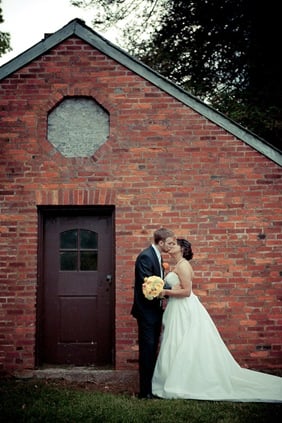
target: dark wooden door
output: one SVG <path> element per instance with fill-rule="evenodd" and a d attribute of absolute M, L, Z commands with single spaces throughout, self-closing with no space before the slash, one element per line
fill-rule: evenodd
<path fill-rule="evenodd" d="M 114 302 L 113 269 L 113 232 L 111 216 L 74 215 L 56 216 L 53 212 L 50 216 L 46 215 L 44 219 L 43 280 L 43 322 L 42 326 L 43 334 L 42 362 L 53 364 L 91 365 L 107 365 L 112 363 L 113 355 Z"/>

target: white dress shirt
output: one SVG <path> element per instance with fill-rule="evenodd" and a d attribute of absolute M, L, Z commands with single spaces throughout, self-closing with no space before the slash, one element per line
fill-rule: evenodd
<path fill-rule="evenodd" d="M 159 261 L 160 269 L 161 278 L 163 278 L 163 270 L 161 262 L 162 261 L 160 252 L 157 247 L 153 244 L 152 245 L 152 246 L 154 249 L 157 255 Z"/>

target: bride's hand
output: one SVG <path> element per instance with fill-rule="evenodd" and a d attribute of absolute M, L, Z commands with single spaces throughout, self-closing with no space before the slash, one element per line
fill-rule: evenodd
<path fill-rule="evenodd" d="M 165 290 L 162 290 L 158 296 L 158 298 L 163 299 L 165 296 Z"/>

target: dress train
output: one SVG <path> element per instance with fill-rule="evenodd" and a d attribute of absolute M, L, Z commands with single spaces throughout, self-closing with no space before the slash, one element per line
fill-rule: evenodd
<path fill-rule="evenodd" d="M 152 381 L 152 388 L 153 394 L 161 398 L 174 398 L 208 400 L 220 400 L 250 402 L 282 402 L 282 378 L 247 369 L 241 368 L 235 360 L 224 343 L 215 325 L 207 311 L 200 302 L 197 296 L 191 293 L 190 297 L 182 298 L 170 297 L 163 318 L 164 330 L 162 336 L 161 345 Z M 172 286 L 180 282 L 175 272 L 170 272 L 166 278 L 166 282 Z"/>

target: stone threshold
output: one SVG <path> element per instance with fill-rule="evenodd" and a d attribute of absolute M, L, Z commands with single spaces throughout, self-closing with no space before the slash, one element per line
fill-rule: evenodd
<path fill-rule="evenodd" d="M 120 386 L 126 388 L 130 391 L 134 391 L 138 390 L 138 370 L 116 370 L 107 368 L 87 367 L 78 367 L 50 366 L 42 368 L 13 374 L 17 379 L 35 379 L 58 380 L 62 380 L 73 383 L 90 383 L 101 386 L 106 386 L 115 388 Z"/>

